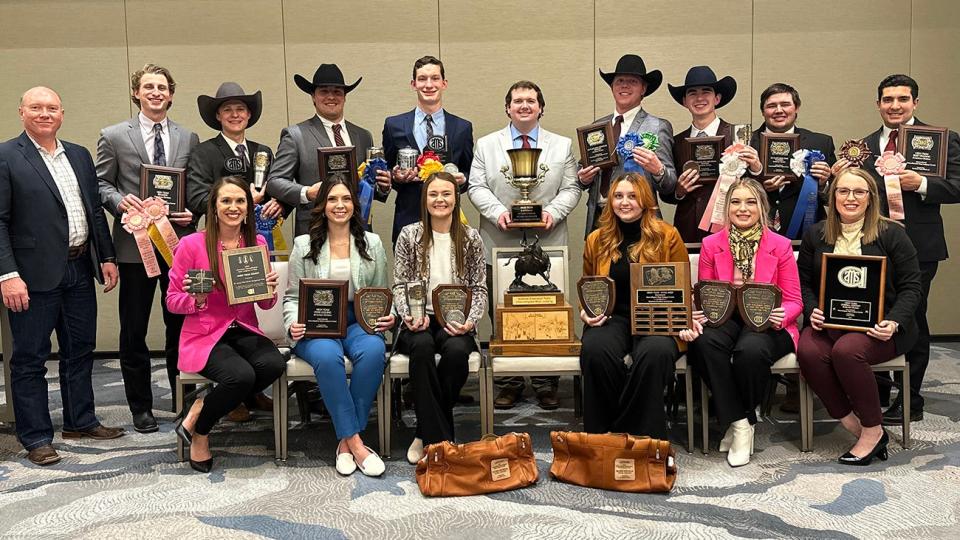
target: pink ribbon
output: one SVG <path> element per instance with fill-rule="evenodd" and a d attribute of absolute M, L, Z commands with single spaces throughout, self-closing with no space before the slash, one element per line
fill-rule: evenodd
<path fill-rule="evenodd" d="M 121 224 L 126 231 L 133 235 L 139 251 L 148 277 L 155 277 L 161 274 L 159 264 L 154 253 L 153 246 L 149 237 L 148 229 L 151 223 L 150 219 L 147 215 L 140 211 L 135 209 L 129 209 L 121 216 Z"/>
<path fill-rule="evenodd" d="M 746 172 L 746 164 L 739 158 L 738 153 L 745 148 L 744 144 L 738 142 L 731 145 L 724 150 L 721 160 L 719 179 L 715 184 L 707 205 L 707 209 L 702 216 L 698 226 L 699 229 L 713 233 L 722 229 L 725 221 L 725 213 L 724 202 L 726 198 L 726 194 L 732 184 Z"/>
<path fill-rule="evenodd" d="M 899 175 L 906 170 L 906 160 L 902 154 L 891 151 L 885 151 L 875 160 L 875 166 L 877 171 L 884 179 L 885 189 L 889 213 L 889 218 L 896 220 L 904 220 L 905 216 L 902 192 Z"/>

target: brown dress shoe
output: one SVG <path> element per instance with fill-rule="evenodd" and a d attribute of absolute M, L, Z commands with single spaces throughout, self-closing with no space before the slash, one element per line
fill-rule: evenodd
<path fill-rule="evenodd" d="M 494 408 L 499 409 L 509 409 L 513 407 L 520 396 L 523 389 L 503 388 L 494 401 Z"/>
<path fill-rule="evenodd" d="M 259 411 L 268 412 L 273 412 L 273 400 L 262 392 L 258 392 L 252 399 L 253 405 L 252 409 Z"/>
<path fill-rule="evenodd" d="M 555 390 L 546 390 L 537 393 L 538 404 L 541 409 L 548 410 L 553 410 L 559 408 L 559 402 Z"/>
<path fill-rule="evenodd" d="M 228 413 L 226 418 L 230 421 L 235 422 L 246 422 L 251 420 L 251 415 L 249 411 L 245 405 L 242 403 L 229 413 Z"/>
<path fill-rule="evenodd" d="M 114 439 L 124 435 L 124 429 L 120 427 L 110 427 L 99 425 L 94 428 L 84 431 L 63 431 L 61 436 L 65 439 L 74 439 L 91 438 L 97 440 L 103 440 Z"/>
<path fill-rule="evenodd" d="M 29 451 L 27 455 L 28 460 L 37 465 L 44 466 L 59 462 L 62 459 L 51 445 L 47 444 Z"/>

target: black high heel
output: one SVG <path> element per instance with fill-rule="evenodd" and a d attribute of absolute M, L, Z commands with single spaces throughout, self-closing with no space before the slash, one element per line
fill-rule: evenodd
<path fill-rule="evenodd" d="M 188 446 L 192 444 L 192 435 L 183 426 L 183 420 L 181 419 L 176 422 L 174 426 L 174 430 L 177 436 Z"/>
<path fill-rule="evenodd" d="M 212 469 L 213 461 L 212 457 L 208 459 L 203 461 L 196 461 L 192 459 L 188 460 L 192 469 L 199 472 L 204 474 L 209 473 Z"/>
<path fill-rule="evenodd" d="M 875 456 L 882 461 L 888 460 L 888 452 L 887 448 L 889 441 L 889 436 L 884 428 L 883 433 L 881 438 L 871 451 L 866 455 L 862 457 L 855 456 L 849 451 L 837 459 L 840 464 L 856 466 L 866 466 L 870 464 Z"/>

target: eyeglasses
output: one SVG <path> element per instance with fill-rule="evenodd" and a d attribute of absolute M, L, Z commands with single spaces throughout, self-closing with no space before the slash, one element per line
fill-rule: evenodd
<path fill-rule="evenodd" d="M 836 188 L 836 195 L 842 198 L 848 198 L 851 193 L 853 194 L 856 199 L 862 199 L 866 198 L 870 194 L 869 190 L 862 189 Z"/>

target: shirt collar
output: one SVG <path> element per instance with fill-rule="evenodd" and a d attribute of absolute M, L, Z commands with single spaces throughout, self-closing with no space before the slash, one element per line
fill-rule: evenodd
<path fill-rule="evenodd" d="M 342 117 L 338 122 L 332 122 L 317 114 L 317 118 L 320 120 L 324 127 L 331 130 L 333 125 L 337 124 L 341 125 L 345 130 L 345 121 Z"/>
<path fill-rule="evenodd" d="M 623 118 L 624 116 L 623 125 L 624 127 L 623 132 L 625 132 L 633 122 L 638 114 L 642 109 L 642 104 L 629 110 L 622 114 Z M 615 109 L 613 113 L 613 121 L 615 122 L 616 117 L 620 115 Z"/>
<path fill-rule="evenodd" d="M 884 123 L 883 128 L 883 137 L 889 139 L 891 133 L 894 129 L 887 127 Z M 915 121 L 915 117 L 911 117 L 908 121 L 904 122 L 904 124 L 909 125 L 914 125 Z"/>
<path fill-rule="evenodd" d="M 539 124 L 531 130 L 527 135 L 530 140 L 530 145 L 533 147 L 537 147 L 537 143 L 539 134 Z M 511 140 L 515 141 L 521 138 L 521 133 L 517 129 L 511 122 L 510 124 Z"/>
<path fill-rule="evenodd" d="M 423 121 L 427 113 L 422 110 L 419 106 L 414 109 L 414 125 L 420 125 Z M 444 110 L 442 107 L 431 115 L 434 125 L 444 118 Z"/>
<path fill-rule="evenodd" d="M 705 129 L 701 130 L 692 124 L 691 125 L 691 137 L 696 137 L 701 131 L 705 132 L 707 136 L 716 136 L 719 129 L 720 121 L 720 117 L 716 116 L 715 118 Z"/>
<path fill-rule="evenodd" d="M 34 145 L 37 150 L 42 154 L 51 155 L 47 150 L 28 134 L 27 135 L 28 137 Z M 53 157 L 57 157 L 60 153 L 64 152 L 64 148 L 61 141 L 58 139 L 56 139 L 56 147 L 52 155 Z"/>
<path fill-rule="evenodd" d="M 764 132 L 768 134 L 778 134 L 781 132 L 774 132 L 768 127 L 764 123 Z M 794 134 L 796 130 L 795 124 L 783 133 L 786 134 Z"/>
<path fill-rule="evenodd" d="M 141 129 L 148 132 L 154 130 L 154 124 L 158 123 L 162 125 L 162 131 L 168 132 L 168 120 L 166 116 L 160 122 L 156 122 L 152 120 L 147 117 L 141 112 L 138 113 L 139 122 Z"/>
<path fill-rule="evenodd" d="M 245 138 L 241 143 L 237 143 L 230 138 L 226 136 L 222 131 L 220 135 L 235 154 L 236 152 L 236 147 L 240 144 L 244 144 L 248 153 L 249 153 L 249 146 L 246 142 Z"/>

